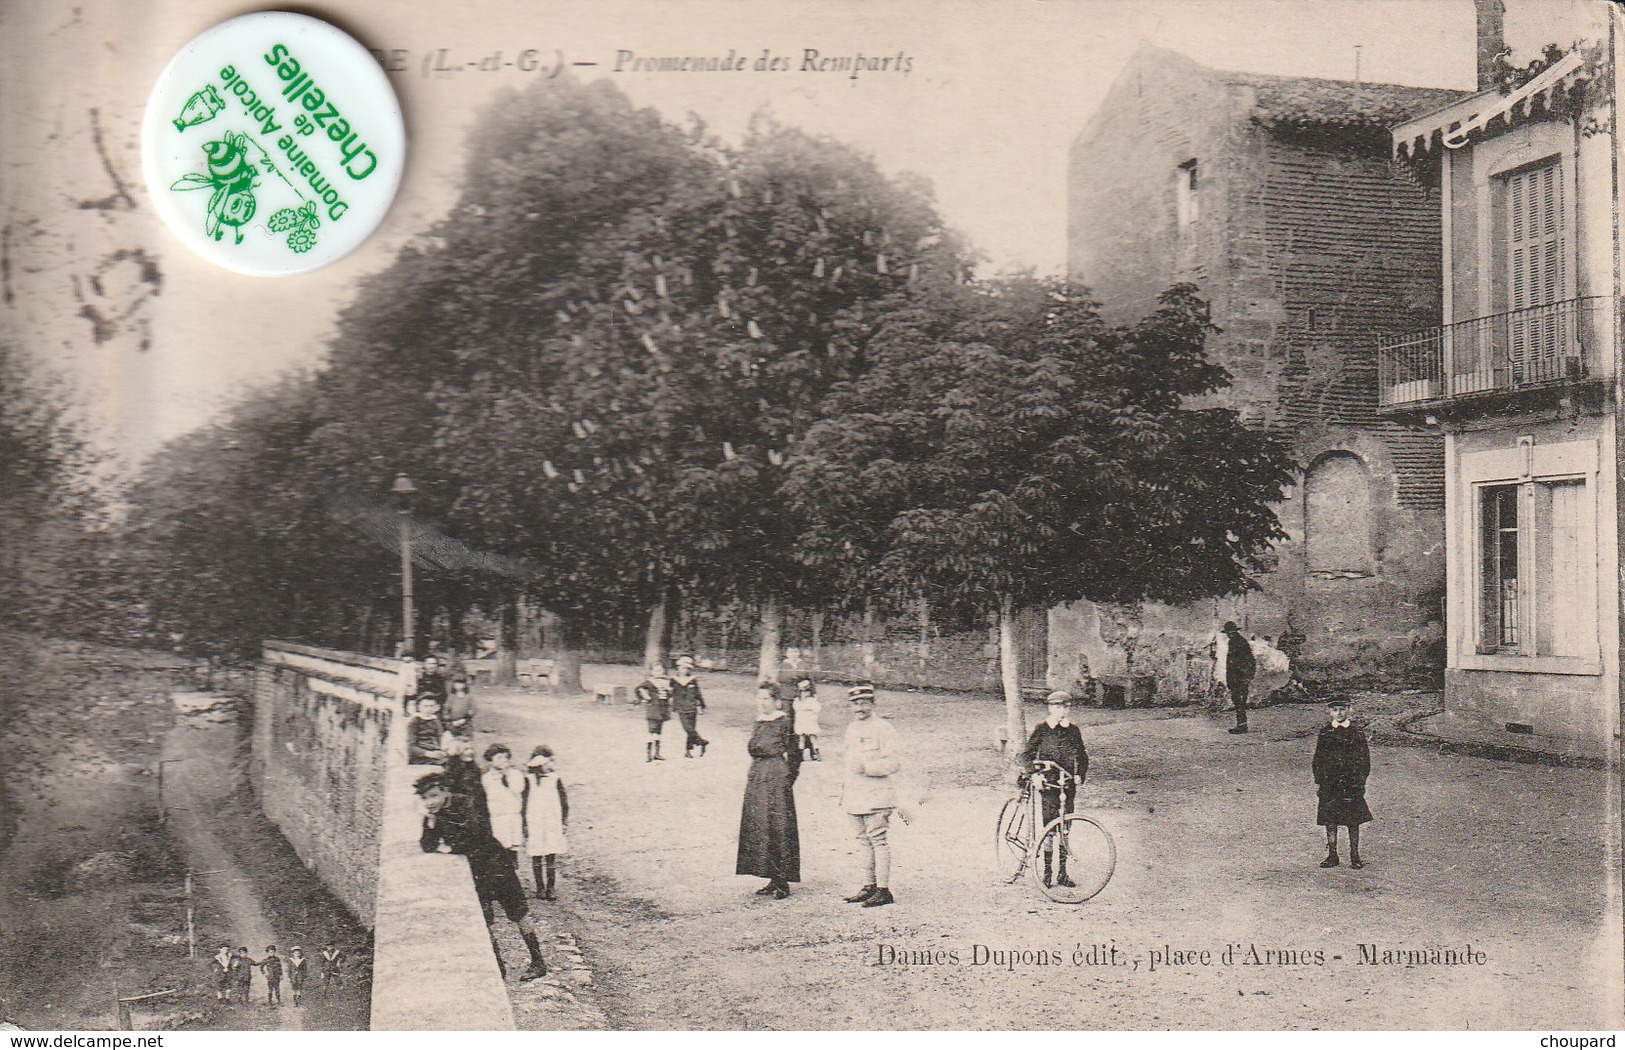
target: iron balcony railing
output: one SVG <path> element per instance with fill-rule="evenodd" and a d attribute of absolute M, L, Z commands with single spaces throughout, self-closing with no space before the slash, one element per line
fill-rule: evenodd
<path fill-rule="evenodd" d="M 1378 344 L 1379 404 L 1386 409 L 1538 387 L 1593 377 L 1599 349 L 1606 347 L 1612 331 L 1608 296 L 1589 296 L 1468 320 L 1391 339 Z"/>

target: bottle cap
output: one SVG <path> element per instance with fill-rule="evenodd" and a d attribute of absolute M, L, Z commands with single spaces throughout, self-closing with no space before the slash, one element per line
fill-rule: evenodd
<path fill-rule="evenodd" d="M 340 259 L 358 247 L 379 225 L 394 199 L 404 167 L 405 135 L 400 106 L 383 70 L 365 48 L 345 33 L 318 19 L 286 11 L 244 15 L 212 27 L 187 44 L 162 72 L 148 102 L 142 129 L 143 166 L 150 196 L 169 228 L 198 254 L 230 270 L 257 277 L 306 273 Z"/>

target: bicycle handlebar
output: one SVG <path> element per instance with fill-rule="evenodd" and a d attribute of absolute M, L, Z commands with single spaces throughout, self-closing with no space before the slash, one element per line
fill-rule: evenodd
<path fill-rule="evenodd" d="M 1080 779 L 1055 762 L 1046 760 L 1037 760 L 1032 763 L 1034 776 L 1041 776 L 1047 781 L 1053 778 L 1054 786 L 1064 788 L 1068 783 Z"/>

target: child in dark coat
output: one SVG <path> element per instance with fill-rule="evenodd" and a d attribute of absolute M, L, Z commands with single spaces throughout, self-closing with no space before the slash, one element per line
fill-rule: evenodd
<path fill-rule="evenodd" d="M 324 945 L 320 955 L 320 977 L 325 991 L 341 983 L 342 952 L 337 946 L 330 942 Z"/>
<path fill-rule="evenodd" d="M 281 990 L 284 971 L 284 962 L 274 944 L 266 947 L 266 956 L 258 964 L 264 974 L 267 985 L 267 1005 L 282 1005 Z"/>
<path fill-rule="evenodd" d="M 1350 866 L 1356 870 L 1364 867 L 1359 850 L 1359 826 L 1374 819 L 1365 799 L 1365 785 L 1370 772 L 1370 752 L 1364 733 L 1352 725 L 1352 701 L 1342 696 L 1335 696 L 1328 701 L 1329 724 L 1320 729 L 1312 762 L 1312 769 L 1318 792 L 1317 822 L 1326 828 L 1327 856 L 1320 866 L 1324 868 L 1336 867 L 1340 863 L 1337 847 L 1337 828 L 1342 825 L 1348 829 Z"/>
<path fill-rule="evenodd" d="M 231 967 L 231 975 L 236 988 L 237 996 L 242 1003 L 246 1004 L 250 1002 L 253 971 L 257 963 L 252 959 L 247 946 L 239 946 L 232 960 Z"/>
<path fill-rule="evenodd" d="M 301 1003 L 308 973 L 308 962 L 303 953 L 302 947 L 296 945 L 290 949 L 288 961 L 288 973 L 293 1002 L 296 1006 Z"/>

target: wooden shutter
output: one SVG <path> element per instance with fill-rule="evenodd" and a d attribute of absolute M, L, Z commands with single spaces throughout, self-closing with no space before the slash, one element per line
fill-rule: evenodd
<path fill-rule="evenodd" d="M 1515 379 L 1549 379 L 1562 375 L 1557 360 L 1561 348 L 1562 320 L 1557 310 L 1538 310 L 1566 299 L 1566 236 L 1560 163 L 1554 162 L 1508 176 L 1506 185 L 1508 249 L 1508 308 L 1515 312 L 1509 325 L 1511 362 Z"/>
<path fill-rule="evenodd" d="M 1535 600 L 1536 652 L 1540 655 L 1596 660 L 1598 653 L 1596 581 L 1594 531 L 1594 501 L 1589 500 L 1584 479 L 1562 479 L 1535 484 L 1536 537 Z"/>

